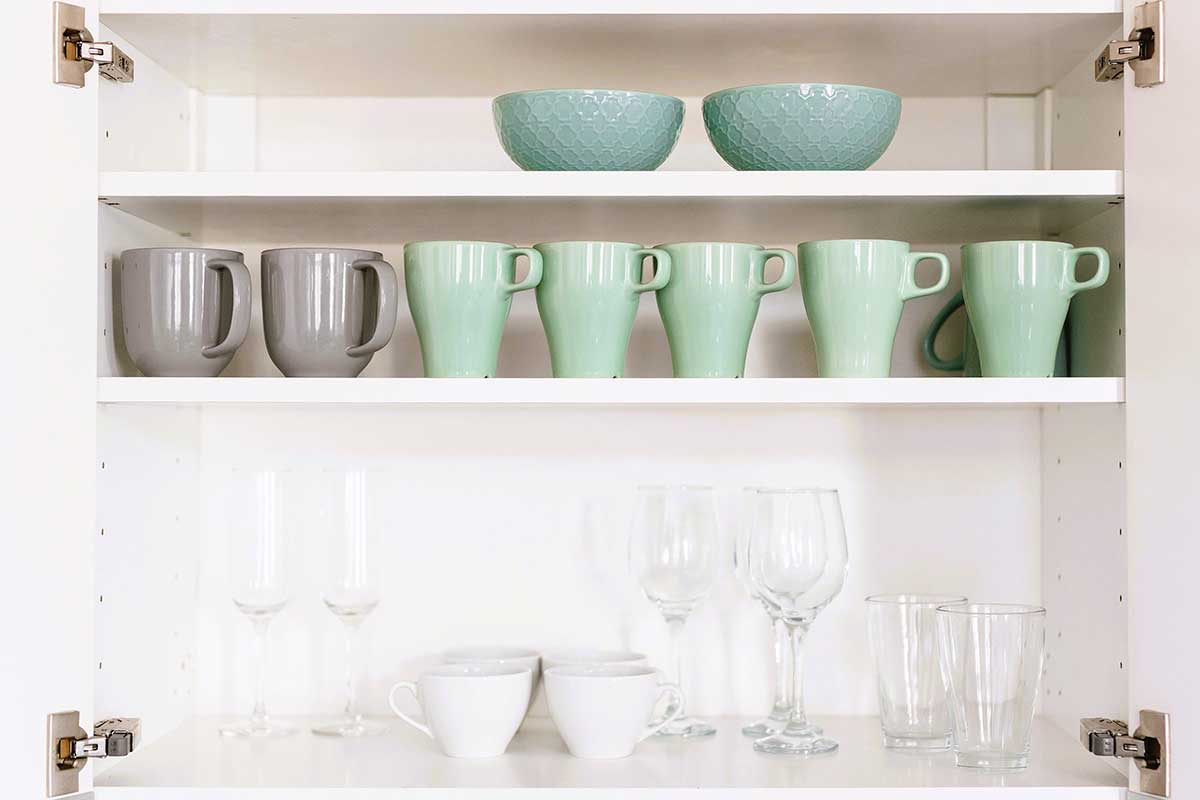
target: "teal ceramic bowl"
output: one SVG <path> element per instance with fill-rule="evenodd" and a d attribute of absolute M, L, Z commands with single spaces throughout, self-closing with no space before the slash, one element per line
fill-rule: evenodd
<path fill-rule="evenodd" d="M 663 163 L 676 145 L 684 114 L 684 102 L 678 98 L 649 93 L 597 89 L 593 90 L 547 90 L 520 92 L 503 95 L 493 100 L 494 121 L 502 146 L 515 163 L 524 170 L 605 171 L 654 170 Z"/>
<path fill-rule="evenodd" d="M 885 90 L 849 85 L 814 83 L 761 85 L 727 89 L 705 97 L 702 109 L 707 133 L 715 149 L 729 165 L 738 170 L 865 170 L 879 159 L 893 140 L 901 114 L 901 97 Z"/>

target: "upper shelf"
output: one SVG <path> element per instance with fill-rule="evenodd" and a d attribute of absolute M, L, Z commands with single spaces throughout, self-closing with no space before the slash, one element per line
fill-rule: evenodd
<path fill-rule="evenodd" d="M 522 89 L 574 86 L 637 89 L 694 97 L 727 87 L 752 83 L 831 81 L 879 86 L 906 96 L 953 97 L 1036 92 L 1053 85 L 1079 63 L 1089 60 L 1121 28 L 1120 3 L 1113 0 L 766 0 L 755 2 L 661 0 L 565 3 L 548 0 L 449 0 L 443 4 L 432 0 L 292 0 L 107 0 L 103 6 L 102 23 L 188 86 L 213 94 L 272 96 L 485 97 Z"/>
<path fill-rule="evenodd" d="M 857 237 L 895 238 L 916 242 L 958 242 L 1026 236 L 1054 236 L 1110 208 L 1124 191 L 1121 171 L 868 171 L 860 172 L 715 172 L 547 173 L 510 171 L 344 172 L 102 172 L 99 196 L 126 212 L 198 241 L 315 243 L 344 242 L 391 242 L 445 238 L 530 242 L 575 238 L 613 238 L 650 243 L 705 238 L 776 242 L 783 231 L 789 239 Z"/>

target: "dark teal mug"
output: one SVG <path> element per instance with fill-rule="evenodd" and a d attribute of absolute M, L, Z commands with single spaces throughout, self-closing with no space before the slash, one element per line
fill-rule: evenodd
<path fill-rule="evenodd" d="M 963 345 L 959 355 L 949 359 L 943 359 L 937 355 L 935 348 L 936 340 L 944 323 L 960 308 L 966 304 L 961 289 L 938 313 L 931 323 L 923 341 L 922 348 L 924 357 L 929 366 L 936 370 L 950 372 L 961 372 L 964 377 L 981 377 L 981 369 L 977 344 L 969 318 L 965 320 L 964 337 Z M 1054 377 L 1066 377 L 1070 375 L 1067 326 L 1065 324 L 1059 341 L 1056 355 Z"/>

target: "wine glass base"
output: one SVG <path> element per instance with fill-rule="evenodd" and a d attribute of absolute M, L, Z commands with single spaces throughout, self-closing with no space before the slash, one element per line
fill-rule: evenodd
<path fill-rule="evenodd" d="M 768 716 L 748 725 L 744 726 L 741 731 L 744 736 L 757 739 L 772 735 L 783 731 L 787 725 L 787 718 L 780 719 Z"/>
<path fill-rule="evenodd" d="M 324 736 L 350 738 L 358 738 L 379 735 L 387 731 L 388 727 L 383 724 L 367 720 L 360 720 L 356 721 L 341 721 L 324 725 L 314 726 L 311 731 L 317 735 Z"/>
<path fill-rule="evenodd" d="M 717 729 L 709 724 L 691 717 L 682 717 L 673 721 L 656 732 L 653 736 L 664 738 L 670 737 L 681 738 L 700 738 L 715 735 Z"/>
<path fill-rule="evenodd" d="M 219 732 L 222 736 L 231 737 L 266 738 L 274 738 L 288 736 L 298 732 L 295 727 L 280 724 L 269 720 L 265 721 L 253 720 L 248 719 L 226 725 L 219 728 Z"/>
<path fill-rule="evenodd" d="M 798 735 L 779 733 L 754 741 L 753 747 L 755 751 L 767 754 L 805 757 L 832 753 L 838 749 L 838 743 L 831 739 L 818 735 Z"/>

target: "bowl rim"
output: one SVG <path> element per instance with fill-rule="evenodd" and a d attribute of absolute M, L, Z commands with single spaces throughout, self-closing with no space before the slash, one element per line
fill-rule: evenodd
<path fill-rule="evenodd" d="M 822 81 L 812 81 L 808 82 L 791 82 L 756 84 L 751 84 L 725 88 L 706 95 L 702 100 L 702 104 L 706 104 L 711 100 L 721 95 L 753 89 L 762 89 L 807 86 L 831 86 L 846 89 L 852 89 L 866 92 L 893 96 L 902 101 L 901 97 L 894 92 L 883 88 L 851 84 L 845 84 Z"/>
<path fill-rule="evenodd" d="M 565 88 L 549 88 L 514 91 L 495 96 L 492 101 L 494 105 L 503 100 L 520 95 L 531 95 L 551 93 L 577 93 L 581 94 L 594 93 L 603 93 L 633 96 L 642 96 L 666 99 L 682 105 L 684 101 L 676 96 L 638 90 L 612 89 L 600 87 L 590 88 L 579 88 L 567 87 Z"/>

